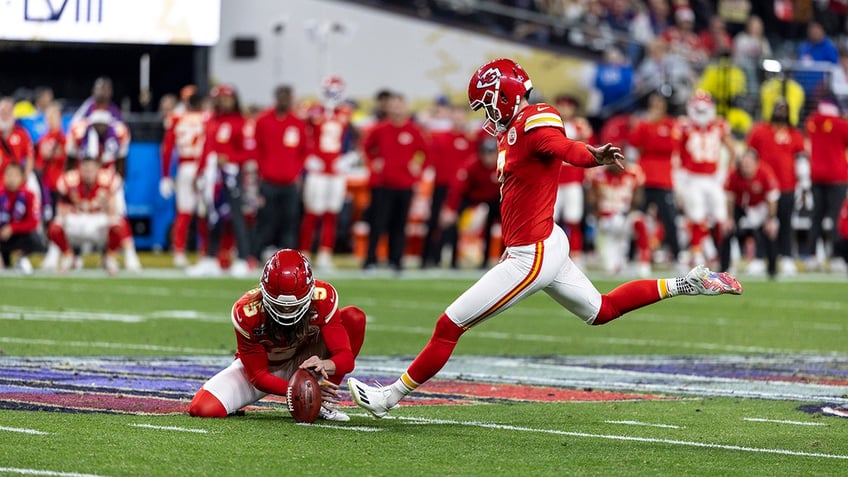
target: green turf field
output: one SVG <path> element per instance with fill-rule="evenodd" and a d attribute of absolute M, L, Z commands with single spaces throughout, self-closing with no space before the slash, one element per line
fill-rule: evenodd
<path fill-rule="evenodd" d="M 224 420 L 199 420 L 180 414 L 149 415 L 9 410 L 15 400 L 0 394 L 0 447 L 0 475 L 280 475 L 302 472 L 343 475 L 721 475 L 848 475 L 848 420 L 796 410 L 806 399 L 746 399 L 660 389 L 658 399 L 603 402 L 539 402 L 479 399 L 470 405 L 403 406 L 384 420 L 375 420 L 350 407 L 351 422 L 298 426 L 278 407 Z M 798 356 L 828 369 L 825 377 L 790 371 L 785 384 L 829 380 L 836 400 L 848 398 L 846 283 L 837 278 L 812 281 L 772 282 L 748 280 L 743 297 L 681 297 L 663 302 L 601 327 L 588 327 L 540 294 L 467 333 L 456 348 L 456 364 L 466 357 L 534 357 L 562 362 L 618 357 L 627 360 L 691 357 L 692 366 L 733 356 L 737 360 Z M 75 357 L 125 357 L 127 361 L 195 357 L 225 362 L 235 349 L 229 314 L 230 305 L 252 284 L 251 280 L 191 280 L 148 276 L 107 279 L 91 273 L 83 278 L 0 276 L 0 361 L 52 357 L 58 362 Z M 389 374 L 403 368 L 428 339 L 436 316 L 474 280 L 444 278 L 356 279 L 349 274 L 329 279 L 340 292 L 341 305 L 357 304 L 369 314 L 363 361 L 385 357 Z M 0 385 L 36 386 L 14 377 L 7 366 L 0 374 Z M 596 281 L 602 293 L 611 289 L 615 282 Z M 731 377 L 716 376 L 715 382 L 733 384 Z"/>

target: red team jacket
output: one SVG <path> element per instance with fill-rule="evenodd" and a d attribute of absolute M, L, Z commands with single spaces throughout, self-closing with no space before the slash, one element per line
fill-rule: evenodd
<path fill-rule="evenodd" d="M 268 317 L 263 308 L 260 289 L 256 288 L 247 292 L 234 304 L 231 314 L 237 340 L 237 352 L 236 357 L 241 359 L 251 384 L 261 391 L 270 394 L 285 395 L 289 382 L 270 373 L 269 367 L 280 366 L 297 354 L 298 348 L 305 343 L 289 343 L 283 338 L 271 334 Z M 332 285 L 320 280 L 316 280 L 310 309 L 304 319 L 309 319 L 310 326 L 317 327 L 330 355 L 328 359 L 332 360 L 336 367 L 336 374 L 346 374 L 353 370 L 354 359 L 347 333 L 342 325 L 338 305 L 338 294 Z"/>
<path fill-rule="evenodd" d="M 431 132 L 431 152 L 428 156 L 428 166 L 432 166 L 435 171 L 434 182 L 436 186 L 450 186 L 459 169 L 474 153 L 475 146 L 465 133 L 453 130 Z"/>
<path fill-rule="evenodd" d="M 417 180 L 428 154 L 428 147 L 420 128 L 410 119 L 398 127 L 389 120 L 380 121 L 365 137 L 362 144 L 362 149 L 367 159 L 371 175 L 369 183 L 373 187 L 381 186 L 394 189 L 411 189 Z"/>
<path fill-rule="evenodd" d="M 12 234 L 30 233 L 36 231 L 39 225 L 40 209 L 39 204 L 34 195 L 31 191 L 22 186 L 16 191 L 8 191 L 0 184 L 0 227 L 8 224 L 11 228 Z"/>
<path fill-rule="evenodd" d="M 736 206 L 744 209 L 750 207 L 754 207 L 766 201 L 777 201 L 780 192 L 778 181 L 772 170 L 767 164 L 760 162 L 754 176 L 750 179 L 744 178 L 736 168 L 729 175 L 724 185 L 725 190 L 731 193 Z"/>
<path fill-rule="evenodd" d="M 35 169 L 42 171 L 44 181 L 49 190 L 53 191 L 56 190 L 58 180 L 63 175 L 67 156 L 65 149 L 65 143 L 66 139 L 62 130 L 51 130 L 39 139 L 36 149 L 36 154 Z"/>
<path fill-rule="evenodd" d="M 201 163 L 198 169 L 198 176 L 202 174 L 211 153 L 216 153 L 221 161 L 221 156 L 225 156 L 225 162 L 233 163 L 239 165 L 245 162 L 249 156 L 252 148 L 245 136 L 246 119 L 239 113 L 235 112 L 226 114 L 218 114 L 209 119 L 206 125 L 206 138 L 204 142 L 204 148 L 201 158 Z"/>
<path fill-rule="evenodd" d="M 5 142 L 5 146 L 0 142 L 0 177 L 4 173 L 6 165 L 11 162 L 19 163 L 26 168 L 28 158 L 34 157 L 34 147 L 29 134 L 24 128 L 16 124 L 8 136 L 4 137 L 0 137 L 0 140 Z"/>
<path fill-rule="evenodd" d="M 778 186 L 781 192 L 794 192 L 797 182 L 795 164 L 795 158 L 797 154 L 805 150 L 804 139 L 800 131 L 793 127 L 776 127 L 769 123 L 759 123 L 750 131 L 747 144 L 758 152 L 761 162 L 770 167 L 778 182 Z"/>
<path fill-rule="evenodd" d="M 841 117 L 825 115 L 814 111 L 807 120 L 806 127 L 811 147 L 810 156 L 811 178 L 813 183 L 830 184 L 848 183 L 848 159 L 846 159 L 846 148 L 848 148 L 848 121 Z"/>
<path fill-rule="evenodd" d="M 672 172 L 673 168 L 673 156 L 679 147 L 680 135 L 674 119 L 667 117 L 655 122 L 639 121 L 629 135 L 629 144 L 640 151 L 639 164 L 645 175 L 645 187 L 658 189 L 669 190 L 673 188 Z"/>
<path fill-rule="evenodd" d="M 292 111 L 280 117 L 273 108 L 261 114 L 257 119 L 255 129 L 256 155 L 260 178 L 266 182 L 277 185 L 288 185 L 294 183 L 303 169 L 306 157 L 310 153 L 307 135 L 306 122 L 296 116 Z"/>
<path fill-rule="evenodd" d="M 528 105 L 515 116 L 507 132 L 498 135 L 499 154 L 498 161 L 499 180 L 501 184 L 501 209 L 503 242 L 506 247 L 533 244 L 544 240 L 551 234 L 554 225 L 553 216 L 559 173 L 563 160 L 579 167 L 593 167 L 597 165 L 593 155 L 587 150 L 584 144 L 566 138 L 561 118 L 555 108 L 546 104 Z"/>

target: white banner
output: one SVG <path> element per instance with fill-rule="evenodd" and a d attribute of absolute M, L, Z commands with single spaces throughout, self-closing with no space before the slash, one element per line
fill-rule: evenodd
<path fill-rule="evenodd" d="M 221 0 L 10 0 L 0 2 L 0 40 L 115 43 L 212 45 L 218 42 L 220 31 Z"/>

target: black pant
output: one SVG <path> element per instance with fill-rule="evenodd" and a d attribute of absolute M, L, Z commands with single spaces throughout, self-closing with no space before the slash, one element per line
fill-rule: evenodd
<path fill-rule="evenodd" d="M 297 183 L 282 185 L 263 182 L 260 185 L 260 194 L 264 200 L 264 204 L 257 213 L 255 229 L 255 240 L 253 250 L 254 255 L 259 261 L 263 249 L 271 244 L 281 248 L 298 249 L 298 233 L 300 226 L 300 197 Z"/>
<path fill-rule="evenodd" d="M 813 204 L 813 209 L 811 227 L 804 248 L 804 253 L 810 255 L 815 255 L 816 245 L 817 241 L 820 237 L 824 239 L 825 243 L 835 244 L 838 239 L 838 234 L 837 227 L 839 212 L 842 204 L 846 198 L 846 191 L 848 191 L 848 184 L 812 184 Z M 823 228 L 823 221 L 826 217 L 831 219 L 831 228 L 829 236 L 825 236 Z"/>
<path fill-rule="evenodd" d="M 483 259 L 480 268 L 487 268 L 490 254 L 492 225 L 500 221 L 500 203 L 498 198 L 485 203 L 488 207 L 488 211 L 484 227 L 484 250 Z M 443 238 L 439 247 L 440 251 L 443 245 L 451 245 L 451 268 L 458 269 L 458 229 L 456 223 L 445 229 L 442 236 Z M 479 203 L 464 198 L 461 203 L 457 212 L 457 218 L 468 208 Z"/>
<path fill-rule="evenodd" d="M 664 243 L 668 246 L 671 253 L 676 261 L 680 251 L 680 247 L 678 238 L 676 221 L 677 213 L 673 191 L 669 189 L 651 188 L 644 188 L 644 202 L 643 211 L 647 210 L 648 206 L 652 204 L 656 205 L 658 217 L 665 230 L 664 239 Z"/>
<path fill-rule="evenodd" d="M 398 189 L 383 187 L 373 187 L 371 191 L 371 201 L 369 212 L 370 229 L 367 256 L 364 266 L 369 267 L 377 264 L 377 247 L 382 233 L 388 233 L 389 239 L 389 265 L 396 270 L 402 269 L 402 259 L 405 247 L 406 236 L 405 229 L 412 197 L 412 189 Z"/>
<path fill-rule="evenodd" d="M 795 196 L 794 191 L 783 192 L 782 190 L 778 199 L 777 208 L 777 218 L 779 222 L 777 241 L 777 252 L 779 256 L 788 257 L 793 257 L 793 249 L 792 239 L 793 235 L 792 222 L 792 217 L 795 204 Z"/>
<path fill-rule="evenodd" d="M 229 221 L 220 219 L 210 223 L 209 236 L 209 240 L 207 256 L 211 257 L 215 257 L 218 253 L 224 229 L 227 222 L 231 224 L 237 249 L 238 257 L 241 260 L 247 260 L 250 250 L 250 237 L 248 233 L 247 226 L 242 209 L 242 192 L 241 187 L 242 175 L 240 173 L 230 178 L 224 180 L 224 194 L 227 205 L 229 209 Z"/>
<path fill-rule="evenodd" d="M 763 258 L 759 255 L 763 253 L 767 260 L 767 269 L 769 277 L 775 277 L 777 269 L 777 240 L 770 238 L 764 231 L 762 226 L 756 229 L 740 229 L 738 226 L 741 217 L 745 215 L 744 209 L 736 207 L 734 213 L 734 222 L 737 226 L 736 230 L 723 239 L 720 250 L 720 265 L 722 271 L 727 271 L 730 265 L 731 245 L 731 241 L 735 238 L 739 244 L 740 248 L 744 250 L 744 242 L 749 237 L 753 237 L 756 243 L 757 247 L 758 258 Z"/>
<path fill-rule="evenodd" d="M 439 227 L 439 217 L 449 189 L 447 185 L 436 185 L 433 190 L 430 213 L 430 216 L 427 223 L 427 231 L 423 243 L 422 258 L 422 266 L 434 265 L 438 266 L 440 262 L 441 248 L 441 236 L 443 232 Z"/>
<path fill-rule="evenodd" d="M 12 234 L 7 241 L 0 241 L 0 255 L 5 266 L 11 266 L 11 253 L 19 249 L 24 257 L 35 252 L 41 251 L 42 247 L 42 243 L 39 235 L 35 232 L 26 233 Z"/>

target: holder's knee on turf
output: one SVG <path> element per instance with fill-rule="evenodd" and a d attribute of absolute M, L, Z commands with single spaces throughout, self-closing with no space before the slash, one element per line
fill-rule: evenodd
<path fill-rule="evenodd" d="M 223 418 L 227 416 L 227 411 L 223 404 L 212 394 L 202 387 L 193 398 L 189 406 L 189 414 L 193 417 L 210 417 Z"/>

